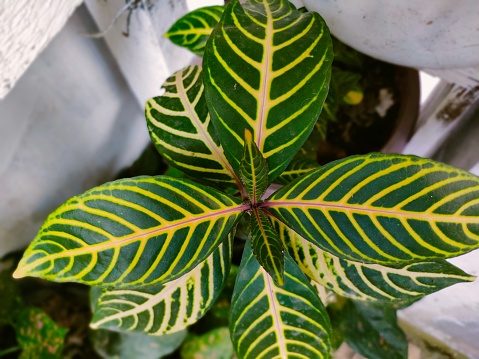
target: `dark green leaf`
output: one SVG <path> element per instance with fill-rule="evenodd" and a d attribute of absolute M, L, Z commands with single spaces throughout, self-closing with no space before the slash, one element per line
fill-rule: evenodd
<path fill-rule="evenodd" d="M 328 28 L 322 18 L 316 13 L 300 13 L 287 1 L 278 0 L 266 1 L 234 1 L 227 7 L 219 24 L 215 27 L 205 50 L 205 91 L 211 117 L 230 162 L 235 169 L 239 168 L 244 146 L 243 136 L 246 128 L 252 132 L 254 141 L 268 162 L 270 183 L 283 171 L 312 131 L 328 91 L 332 59 L 332 47 Z"/>
<path fill-rule="evenodd" d="M 175 22 L 165 35 L 168 38 L 177 45 L 182 46 L 199 55 L 203 55 L 205 45 L 214 27 L 219 21 L 224 10 L 224 6 L 208 6 L 190 12 Z"/>
<path fill-rule="evenodd" d="M 104 328 L 123 331 L 139 331 L 159 336 L 180 331 L 194 323 L 204 315 L 217 299 L 226 281 L 231 259 L 231 249 L 233 236 L 229 235 L 228 239 L 223 242 L 208 258 L 193 269 L 178 279 L 159 285 L 141 287 L 128 289 L 104 289 L 95 305 L 91 327 L 96 328 Z"/>
<path fill-rule="evenodd" d="M 306 275 L 316 282 L 324 286 L 339 295 L 357 300 L 372 301 L 381 301 L 391 303 L 409 303 L 417 300 L 426 295 L 458 283 L 472 281 L 476 278 L 467 274 L 458 268 L 444 260 L 433 262 L 425 262 L 409 264 L 393 267 L 388 267 L 377 264 L 370 264 L 341 259 L 323 250 L 300 236 L 292 230 L 277 220 L 272 221 L 284 245 Z"/>
<path fill-rule="evenodd" d="M 285 255 L 285 286 L 279 287 L 259 264 L 253 255 L 251 248 L 247 245 L 244 251 L 238 275 L 232 302 L 230 328 L 233 344 L 238 357 L 243 359 L 272 358 L 329 358 L 330 346 L 329 338 L 331 329 L 328 316 L 314 288 L 309 284 L 308 280 L 289 256 Z"/>
<path fill-rule="evenodd" d="M 217 190 L 188 180 L 162 176 L 154 177 L 140 177 L 110 182 L 72 198 L 50 215 L 25 253 L 15 273 L 17 277 L 29 275 L 56 281 L 74 281 L 96 286 L 121 287 L 160 284 L 180 278 L 206 259 L 230 233 L 247 206 L 241 204 L 239 199 L 227 195 Z"/>
<path fill-rule="evenodd" d="M 251 241 L 254 255 L 260 264 L 273 279 L 277 285 L 282 286 L 284 283 L 284 253 L 281 241 L 266 215 L 261 211 L 254 207 L 251 212 Z"/>
<path fill-rule="evenodd" d="M 280 189 L 262 204 L 263 208 L 316 246 L 341 258 L 364 263 L 375 263 L 394 267 L 416 262 L 438 260 L 463 254 L 479 247 L 479 178 L 469 173 L 434 161 L 413 156 L 384 154 L 371 154 L 350 157 L 330 163 L 301 177 Z"/>
<path fill-rule="evenodd" d="M 145 107 L 145 112 L 150 136 L 157 149 L 170 165 L 175 167 L 194 178 L 226 186 L 234 185 L 239 186 L 240 182 L 227 160 L 215 130 L 211 124 L 204 93 L 202 70 L 200 66 L 190 66 L 182 70 L 178 71 L 165 81 L 162 87 L 165 91 L 163 95 L 148 100 Z"/>
<path fill-rule="evenodd" d="M 374 305 L 370 303 L 347 301 L 342 308 L 332 314 L 333 323 L 344 337 L 349 346 L 353 348 L 355 351 L 369 359 L 402 359 L 407 358 L 408 344 L 404 334 L 397 324 L 396 310 L 390 306 L 384 305 Z"/>
<path fill-rule="evenodd" d="M 241 160 L 239 172 L 241 180 L 247 191 L 250 199 L 250 202 L 255 205 L 260 201 L 268 185 L 268 167 L 264 158 L 254 142 L 252 137 L 252 133 L 248 130 L 245 130 L 245 137 L 243 156 Z"/>

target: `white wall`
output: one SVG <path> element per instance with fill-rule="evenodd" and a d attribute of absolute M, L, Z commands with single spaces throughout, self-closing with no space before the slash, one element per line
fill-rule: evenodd
<path fill-rule="evenodd" d="M 128 165 L 137 157 L 148 140 L 143 111 L 134 98 L 103 41 L 89 38 L 85 34 L 96 30 L 85 8 L 80 8 L 70 19 L 65 27 L 20 79 L 15 87 L 0 103 L 0 256 L 26 245 L 31 241 L 48 214 L 65 200 L 109 179 L 121 168 Z"/>
<path fill-rule="evenodd" d="M 81 4 L 82 0 L 70 0 L 66 1 L 50 0 L 33 1 L 25 0 L 1 0 L 0 5 L 0 99 L 6 96 L 13 87 L 17 81 L 39 54 L 48 44 L 52 37 L 60 31 L 76 7 Z"/>

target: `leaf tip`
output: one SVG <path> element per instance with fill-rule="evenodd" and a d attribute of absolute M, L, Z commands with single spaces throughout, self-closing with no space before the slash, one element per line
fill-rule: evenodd
<path fill-rule="evenodd" d="M 274 278 L 275 283 L 280 287 L 283 287 L 284 285 L 284 277 L 282 276 L 276 276 L 278 277 Z"/>
<path fill-rule="evenodd" d="M 274 282 L 277 286 L 282 287 L 284 286 L 284 268 L 281 268 L 280 270 L 270 274 Z"/>
<path fill-rule="evenodd" d="M 245 133 L 244 135 L 246 144 L 247 143 L 251 143 L 252 141 L 252 133 L 249 129 L 245 129 Z"/>
<path fill-rule="evenodd" d="M 12 275 L 13 278 L 17 279 L 25 277 L 28 275 L 26 270 L 23 268 L 19 266 L 17 268 Z"/>
<path fill-rule="evenodd" d="M 474 282 L 477 278 L 477 276 L 472 275 L 468 275 L 465 281 L 470 282 Z"/>

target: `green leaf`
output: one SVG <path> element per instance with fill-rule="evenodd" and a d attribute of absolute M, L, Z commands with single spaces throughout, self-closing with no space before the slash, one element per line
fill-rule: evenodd
<path fill-rule="evenodd" d="M 278 177 L 277 182 L 285 185 L 291 182 L 295 179 L 315 169 L 320 168 L 316 161 L 306 157 L 300 157 L 295 159 L 291 162 L 283 173 Z"/>
<path fill-rule="evenodd" d="M 214 27 L 219 22 L 225 6 L 208 6 L 190 12 L 175 22 L 165 35 L 168 38 L 175 44 L 186 48 L 202 57 L 206 43 Z"/>
<path fill-rule="evenodd" d="M 234 352 L 229 333 L 229 329 L 226 327 L 220 327 L 212 330 L 200 336 L 194 335 L 189 336 L 181 348 L 181 359 L 199 359 L 203 358 L 212 359 L 229 359 L 233 358 Z"/>
<path fill-rule="evenodd" d="M 219 24 L 215 28 L 207 44 L 204 57 L 206 98 L 213 122 L 225 149 L 225 154 L 234 168 L 238 169 L 243 152 L 243 135 L 246 128 L 253 133 L 254 141 L 266 159 L 269 167 L 269 182 L 273 181 L 286 167 L 309 135 L 319 115 L 328 90 L 332 58 L 332 46 L 328 28 L 322 18 L 316 13 L 300 13 L 286 0 L 259 1 L 248 0 L 243 2 L 234 1 L 227 7 Z"/>
<path fill-rule="evenodd" d="M 226 195 L 215 189 L 200 185 L 185 179 L 160 176 L 156 177 L 140 177 L 111 182 L 88 191 L 69 200 L 50 215 L 25 253 L 14 275 L 18 278 L 29 275 L 61 282 L 71 281 L 100 286 L 119 287 L 146 285 L 171 281 L 186 274 L 209 256 L 233 228 L 246 206 L 240 204 L 238 199 Z"/>
<path fill-rule="evenodd" d="M 284 283 L 284 253 L 281 241 L 266 215 L 260 210 L 253 208 L 251 212 L 251 238 L 253 253 L 260 264 L 273 279 L 278 286 L 282 286 Z"/>
<path fill-rule="evenodd" d="M 427 262 L 408 264 L 397 267 L 388 267 L 376 264 L 368 264 L 341 259 L 323 250 L 306 240 L 277 220 L 272 221 L 285 247 L 301 269 L 308 277 L 339 295 L 357 300 L 370 301 L 384 301 L 394 303 L 407 303 L 417 300 L 426 295 L 457 283 L 474 281 L 475 277 L 467 274 L 460 269 L 443 260 L 435 262 Z"/>
<path fill-rule="evenodd" d="M 147 101 L 145 111 L 150 136 L 157 149 L 169 164 L 195 178 L 224 185 L 239 184 L 239 181 L 225 156 L 217 135 L 211 123 L 205 99 L 201 66 L 190 66 L 169 77 L 162 87 L 165 91 L 163 95 Z"/>
<path fill-rule="evenodd" d="M 156 359 L 161 358 L 173 352 L 181 345 L 187 334 L 186 330 L 162 336 L 153 336 L 142 333 L 132 332 L 123 333 L 100 329 L 92 331 L 90 338 L 95 350 L 103 359 L 136 359 Z"/>
<path fill-rule="evenodd" d="M 285 256 L 285 282 L 283 287 L 277 286 L 272 279 L 255 259 L 248 244 L 243 254 L 232 302 L 232 307 L 230 321 L 230 331 L 234 347 L 239 358 L 287 358 L 291 357 L 312 358 L 329 358 L 330 344 L 329 338 L 330 332 L 330 322 L 324 307 L 305 276 L 289 256 Z"/>
<path fill-rule="evenodd" d="M 138 331 L 156 335 L 162 335 L 181 331 L 201 318 L 217 299 L 226 281 L 231 261 L 231 249 L 233 237 L 231 234 L 226 241 L 222 244 L 204 261 L 188 273 L 177 279 L 161 285 L 150 286 L 128 289 L 104 289 L 95 305 L 91 327 L 125 331 Z"/>
<path fill-rule="evenodd" d="M 395 266 L 421 261 L 428 261 L 456 256 L 479 247 L 479 178 L 464 171 L 426 159 L 405 155 L 371 154 L 351 157 L 330 163 L 301 177 L 282 188 L 263 203 L 262 207 L 310 242 L 342 259 Z"/>
<path fill-rule="evenodd" d="M 29 307 L 19 311 L 16 317 L 15 328 L 17 335 L 17 340 L 23 350 L 20 359 L 33 358 L 41 358 L 47 359 L 60 358 L 63 347 L 64 338 L 69 330 L 59 326 L 46 314 L 40 308 Z"/>
<path fill-rule="evenodd" d="M 239 172 L 241 180 L 247 191 L 252 204 L 257 204 L 266 190 L 268 183 L 268 169 L 267 164 L 264 158 L 254 142 L 252 137 L 252 133 L 246 129 L 245 134 L 244 150 Z"/>
<path fill-rule="evenodd" d="M 343 334 L 346 341 L 355 351 L 369 359 L 403 359 L 408 357 L 408 344 L 404 334 L 397 324 L 396 310 L 389 306 L 383 304 L 379 305 L 363 302 L 356 302 L 348 301 L 345 305 L 332 315 L 334 326 L 338 326 L 340 333 Z"/>

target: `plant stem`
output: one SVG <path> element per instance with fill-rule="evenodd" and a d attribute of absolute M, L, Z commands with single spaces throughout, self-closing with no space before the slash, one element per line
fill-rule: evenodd
<path fill-rule="evenodd" d="M 2 350 L 0 350 L 0 357 L 1 357 L 8 354 L 21 350 L 21 347 L 19 346 L 15 346 L 17 347 L 13 347 Z"/>

